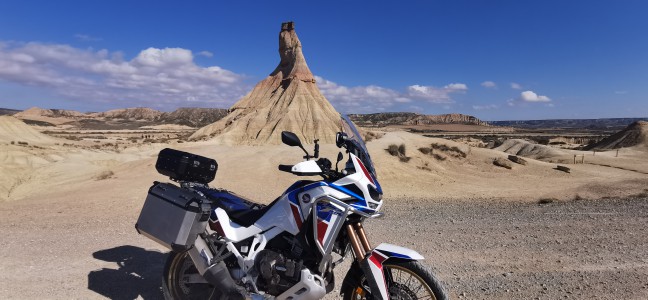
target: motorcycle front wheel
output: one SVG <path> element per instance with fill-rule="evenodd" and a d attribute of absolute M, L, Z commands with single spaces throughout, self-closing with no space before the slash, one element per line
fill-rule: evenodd
<path fill-rule="evenodd" d="M 163 293 L 166 300 L 170 300 L 217 299 L 219 294 L 214 287 L 205 281 L 196 268 L 188 253 L 189 252 L 171 252 L 167 260 L 164 270 L 162 286 Z"/>
<path fill-rule="evenodd" d="M 383 268 L 388 284 L 388 291 L 390 295 L 390 299 L 405 300 L 423 299 L 442 300 L 448 299 L 447 294 L 441 283 L 432 273 L 429 269 L 420 263 L 415 261 L 396 261 L 383 263 Z M 373 299 L 364 275 L 362 275 L 356 283 L 358 284 L 343 286 L 342 292 L 344 300 L 358 300 Z"/>

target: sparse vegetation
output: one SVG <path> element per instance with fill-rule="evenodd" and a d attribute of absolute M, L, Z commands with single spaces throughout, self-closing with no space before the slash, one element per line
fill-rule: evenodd
<path fill-rule="evenodd" d="M 28 145 L 28 142 L 20 141 L 16 142 L 20 145 Z"/>
<path fill-rule="evenodd" d="M 434 157 L 436 160 L 443 161 L 448 158 L 440 153 L 443 153 L 446 155 L 458 158 L 467 158 L 467 153 L 455 146 L 450 147 L 444 144 L 433 143 L 428 147 L 422 147 L 418 149 L 421 153 Z"/>
<path fill-rule="evenodd" d="M 390 155 L 398 157 L 401 162 L 407 162 L 412 158 L 406 156 L 406 148 L 405 144 L 398 145 L 394 144 L 390 144 L 387 149 L 385 149 Z"/>
<path fill-rule="evenodd" d="M 380 139 L 383 135 L 384 137 L 384 133 L 380 133 L 371 131 L 367 131 L 364 136 L 365 143 L 376 139 Z"/>
<path fill-rule="evenodd" d="M 508 169 L 512 169 L 512 164 L 509 160 L 499 157 L 495 159 L 494 158 L 493 163 L 494 165 Z"/>
<path fill-rule="evenodd" d="M 15 141 L 11 141 L 11 145 L 14 145 L 15 143 Z"/>

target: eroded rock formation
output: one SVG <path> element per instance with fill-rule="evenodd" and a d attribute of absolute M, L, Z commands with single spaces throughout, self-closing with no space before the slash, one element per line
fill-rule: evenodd
<path fill-rule="evenodd" d="M 256 85 L 252 91 L 232 106 L 228 115 L 222 119 L 195 132 L 190 138 L 195 139 L 214 137 L 216 141 L 226 144 L 243 145 L 279 144 L 281 131 L 287 130 L 293 132 L 299 136 L 303 143 L 312 143 L 315 138 L 324 143 L 333 143 L 340 124 L 339 114 L 321 93 L 309 68 L 302 52 L 302 46 L 295 31 L 293 22 L 282 23 L 282 27 L 279 37 L 279 52 L 281 60 L 279 64 L 271 74 Z"/>

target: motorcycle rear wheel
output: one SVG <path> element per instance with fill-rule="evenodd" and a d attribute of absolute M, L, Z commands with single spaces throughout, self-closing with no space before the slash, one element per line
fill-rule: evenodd
<path fill-rule="evenodd" d="M 448 299 L 447 293 L 440 282 L 427 267 L 416 261 L 397 261 L 391 262 L 387 261 L 383 266 L 383 270 L 387 276 L 391 276 L 390 285 L 388 289 L 390 295 L 390 299 L 405 300 L 421 299 L 444 300 Z M 342 292 L 344 300 L 360 300 L 373 299 L 370 294 L 368 285 L 363 274 L 357 282 L 359 284 L 343 287 Z"/>
<path fill-rule="evenodd" d="M 162 291 L 166 300 L 219 299 L 219 293 L 213 286 L 207 283 L 199 273 L 189 255 L 188 252 L 171 252 L 165 265 L 162 286 Z"/>

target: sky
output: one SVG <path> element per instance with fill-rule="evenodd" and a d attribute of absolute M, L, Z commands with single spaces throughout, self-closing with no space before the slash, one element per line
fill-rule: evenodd
<path fill-rule="evenodd" d="M 0 107 L 22 109 L 34 106 L 89 111 L 145 106 L 167 111 L 182 107 L 229 107 L 275 69 L 279 61 L 278 36 L 282 21 L 293 21 L 309 66 L 326 98 L 342 113 L 413 112 L 428 114 L 463 113 L 487 120 L 636 117 L 648 117 L 648 1 L 354 1 L 69 1 L 14 1 L 0 1 Z"/>

